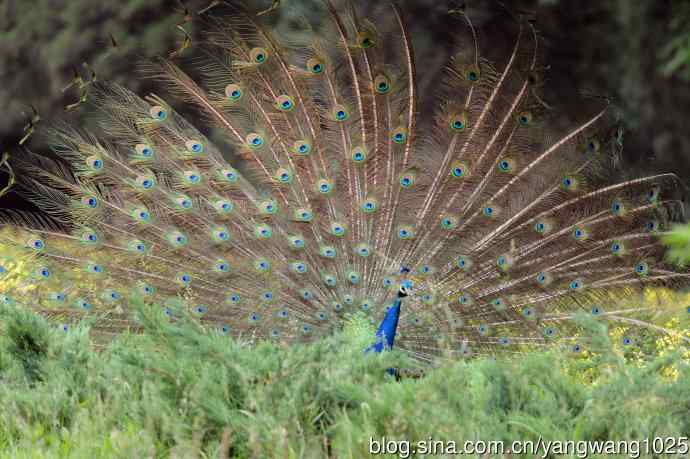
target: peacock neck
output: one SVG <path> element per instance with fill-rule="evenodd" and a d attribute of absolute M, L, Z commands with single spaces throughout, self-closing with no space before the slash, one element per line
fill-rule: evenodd
<path fill-rule="evenodd" d="M 379 353 L 393 348 L 396 333 L 400 314 L 401 302 L 401 298 L 397 297 L 392 305 L 388 310 L 379 327 L 376 333 L 376 343 L 367 348 L 365 352 L 373 351 L 374 352 Z"/>

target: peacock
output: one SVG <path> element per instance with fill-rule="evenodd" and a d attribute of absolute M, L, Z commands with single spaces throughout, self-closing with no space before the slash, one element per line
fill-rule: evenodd
<path fill-rule="evenodd" d="M 325 19 L 318 31 L 302 20 L 300 34 L 284 35 L 264 22 L 281 3 L 257 14 L 234 4 L 235 14 L 208 20 L 207 59 L 193 64 L 197 79 L 181 69 L 177 54 L 152 60 L 145 70 L 172 94 L 168 101 L 154 93 L 141 97 L 114 83 L 95 81 L 88 83 L 88 99 L 99 127 L 96 131 L 57 122 L 49 131 L 54 155 L 38 155 L 25 148 L 12 154 L 14 189 L 40 209 L 36 212 L 5 208 L 2 213 L 1 302 L 34 309 L 67 327 L 76 317 L 96 317 L 92 331 L 104 336 L 138 328 L 134 300 L 174 321 L 183 315 L 193 315 L 210 331 L 257 342 L 270 339 L 288 345 L 314 340 L 340 329 L 352 314 L 364 314 L 381 323 L 368 352 L 396 348 L 427 364 L 447 355 L 458 357 L 517 354 L 556 345 L 580 352 L 589 346 L 576 319 L 579 313 L 598 315 L 632 329 L 666 330 L 642 318 L 648 307 L 620 304 L 650 286 L 683 287 L 690 274 L 667 262 L 659 238 L 682 213 L 682 182 L 670 173 L 611 183 L 611 153 L 620 141 L 608 98 L 582 95 L 582 116 L 565 129 L 542 94 L 544 65 L 540 63 L 539 40 L 534 21 L 516 17 L 517 34 L 505 61 L 494 64 L 482 55 L 480 37 L 465 9 L 456 8 L 458 52 L 450 60 L 433 96 L 420 93 L 411 36 L 401 9 L 393 3 L 374 7 L 369 19 L 347 1 L 323 0 Z M 172 105 L 197 110 L 185 119 Z"/>

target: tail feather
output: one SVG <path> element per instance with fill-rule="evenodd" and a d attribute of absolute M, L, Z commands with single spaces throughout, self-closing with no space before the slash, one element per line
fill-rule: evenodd
<path fill-rule="evenodd" d="M 18 189 L 41 209 L 38 214 L 4 210 L 1 218 L 11 229 L 1 240 L 31 266 L 13 293 L 55 320 L 72 320 L 74 314 L 102 314 L 94 322 L 104 335 L 125 328 L 138 330 L 131 306 L 135 298 L 175 319 L 181 307 L 223 333 L 293 342 L 325 335 L 356 310 L 383 317 L 402 281 L 413 291 L 400 308 L 396 346 L 425 362 L 441 357 L 523 352 L 557 343 L 580 350 L 587 345 L 574 318 L 581 309 L 626 324 L 667 333 L 667 329 L 627 316 L 647 313 L 647 308 L 618 306 L 651 286 L 684 286 L 690 275 L 666 263 L 659 238 L 681 204 L 674 199 L 681 182 L 672 173 L 608 184 L 605 180 L 608 103 L 584 99 L 585 117 L 564 133 L 550 121 L 551 108 L 539 95 L 539 41 L 532 24 L 521 22 L 512 50 L 502 65 L 493 66 L 481 53 L 479 35 L 465 12 L 457 35 L 462 48 L 448 66 L 434 115 L 421 118 L 412 38 L 398 6 L 380 7 L 375 21 L 362 17 L 346 3 L 324 0 L 324 28 L 285 38 L 245 11 L 217 24 L 206 41 L 217 50 L 204 65 L 194 61 L 194 72 L 203 74 L 203 87 L 171 60 L 158 59 L 146 67 L 150 75 L 167 86 L 178 102 L 196 107 L 216 144 L 157 95 L 142 98 L 115 84 L 93 82 L 94 117 L 100 122 L 102 137 L 61 125 L 53 129 L 55 159 L 27 153 L 18 160 Z M 228 161 L 230 150 L 242 161 Z"/>

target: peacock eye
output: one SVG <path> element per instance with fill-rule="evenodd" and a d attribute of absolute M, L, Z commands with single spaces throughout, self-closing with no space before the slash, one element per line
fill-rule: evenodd
<path fill-rule="evenodd" d="M 374 84 L 377 94 L 384 94 L 388 93 L 391 87 L 389 79 L 385 75 L 380 75 L 375 78 Z"/>
<path fill-rule="evenodd" d="M 91 169 L 95 171 L 99 171 L 103 169 L 103 161 L 100 157 L 92 156 L 91 156 L 86 159 L 86 163 Z"/>
<path fill-rule="evenodd" d="M 292 172 L 289 170 L 285 168 L 281 168 L 276 171 L 276 172 L 275 176 L 278 182 L 285 184 L 287 184 L 291 182 L 293 178 Z"/>
<path fill-rule="evenodd" d="M 265 259 L 259 259 L 255 261 L 254 265 L 256 270 L 260 272 L 266 272 L 270 269 L 270 265 L 271 266 L 269 261 Z"/>
<path fill-rule="evenodd" d="M 452 176 L 458 179 L 467 177 L 469 171 L 466 164 L 462 162 L 456 161 L 452 163 L 450 171 Z"/>
<path fill-rule="evenodd" d="M 235 183 L 238 179 L 238 175 L 236 170 L 232 168 L 230 169 L 224 169 L 220 170 L 217 172 L 223 180 L 224 180 L 230 183 Z"/>
<path fill-rule="evenodd" d="M 453 131 L 461 131 L 465 129 L 467 125 L 467 121 L 468 117 L 464 111 L 463 113 L 457 114 L 452 117 L 450 122 L 450 126 Z"/>
<path fill-rule="evenodd" d="M 407 131 L 408 130 L 403 127 L 399 127 L 392 132 L 392 140 L 397 144 L 404 144 L 407 139 Z"/>
<path fill-rule="evenodd" d="M 146 191 L 150 190 L 154 188 L 156 184 L 154 177 L 149 175 L 143 175 L 137 177 L 136 182 L 140 188 L 140 190 L 146 190 Z"/>
<path fill-rule="evenodd" d="M 188 151 L 192 153 L 198 154 L 203 152 L 204 151 L 204 147 L 202 143 L 198 141 L 194 140 L 188 140 L 185 145 Z"/>
<path fill-rule="evenodd" d="M 336 236 L 341 236 L 345 234 L 345 228 L 342 224 L 338 223 L 333 223 L 331 226 L 331 233 Z"/>
<path fill-rule="evenodd" d="M 362 147 L 354 147 L 351 152 L 352 156 L 352 160 L 357 163 L 360 163 L 365 161 L 367 157 L 367 155 L 366 150 Z"/>
<path fill-rule="evenodd" d="M 230 84 L 226 86 L 225 93 L 228 98 L 232 101 L 238 101 L 242 96 L 242 91 L 239 85 L 235 84 Z"/>
<path fill-rule="evenodd" d="M 530 125 L 532 120 L 532 116 L 531 112 L 526 111 L 522 111 L 524 112 L 520 112 L 517 116 L 517 119 L 520 125 L 525 126 L 526 126 Z"/>
<path fill-rule="evenodd" d="M 366 49 L 375 46 L 375 42 L 372 35 L 369 31 L 363 31 L 358 33 L 357 40 L 357 44 L 362 48 Z"/>
<path fill-rule="evenodd" d="M 407 171 L 400 176 L 399 182 L 402 188 L 408 189 L 412 187 L 415 183 L 416 177 L 416 172 L 414 169 Z"/>
<path fill-rule="evenodd" d="M 466 69 L 465 74 L 467 80 L 471 82 L 475 82 L 479 80 L 481 74 L 480 69 L 475 65 L 473 65 Z"/>
<path fill-rule="evenodd" d="M 456 266 L 462 270 L 466 270 L 470 268 L 471 264 L 471 263 L 470 259 L 464 256 L 458 256 L 456 260 Z"/>
<path fill-rule="evenodd" d="M 647 231 L 652 232 L 657 230 L 659 226 L 658 222 L 654 220 L 653 220 L 646 223 L 645 227 Z"/>
<path fill-rule="evenodd" d="M 43 240 L 39 239 L 34 239 L 29 241 L 28 246 L 34 249 L 35 250 L 40 251 L 44 249 L 45 248 L 45 244 Z"/>
<path fill-rule="evenodd" d="M 328 286 L 333 287 L 337 284 L 337 281 L 335 277 L 331 275 L 325 275 L 324 277 L 324 281 Z"/>
<path fill-rule="evenodd" d="M 326 194 L 332 191 L 332 183 L 327 180 L 323 179 L 318 181 L 318 189 L 320 193 L 325 194 Z"/>
<path fill-rule="evenodd" d="M 297 140 L 293 145 L 293 151 L 295 152 L 299 155 L 303 155 L 304 156 L 309 155 L 312 149 L 311 143 L 309 141 L 305 140 Z"/>
<path fill-rule="evenodd" d="M 310 210 L 306 209 L 296 209 L 294 213 L 295 219 L 299 221 L 306 222 L 311 222 L 313 219 L 313 214 Z"/>
<path fill-rule="evenodd" d="M 265 63 L 268 58 L 268 53 L 266 49 L 258 47 L 254 48 L 250 51 L 250 56 L 251 60 L 255 63 L 260 64 Z"/>
<path fill-rule="evenodd" d="M 336 105 L 333 109 L 333 112 L 332 110 L 334 120 L 339 122 L 343 122 L 349 119 L 349 112 L 344 106 L 340 105 Z"/>
<path fill-rule="evenodd" d="M 263 239 L 267 239 L 272 237 L 272 232 L 271 228 L 267 225 L 260 225 L 256 227 L 255 233 L 258 238 Z"/>
<path fill-rule="evenodd" d="M 318 59 L 316 58 L 312 58 L 307 61 L 307 68 L 314 74 L 321 74 L 324 70 L 324 66 L 322 62 Z"/>
<path fill-rule="evenodd" d="M 82 199 L 82 203 L 88 207 L 90 208 L 94 208 L 98 207 L 98 199 L 94 197 L 85 197 L 83 198 Z"/>
<path fill-rule="evenodd" d="M 163 107 L 158 105 L 151 107 L 151 108 L 149 112 L 152 118 L 158 121 L 163 121 L 168 118 L 167 117 L 168 114 L 166 109 Z"/>
<path fill-rule="evenodd" d="M 635 265 L 635 271 L 638 275 L 643 276 L 649 273 L 649 265 L 645 262 L 640 262 Z"/>
<path fill-rule="evenodd" d="M 264 143 L 264 140 L 262 136 L 257 133 L 250 133 L 246 138 L 246 144 L 251 148 L 257 148 L 261 147 Z"/>
<path fill-rule="evenodd" d="M 592 154 L 594 153 L 598 153 L 600 149 L 600 143 L 598 139 L 596 138 L 590 138 L 585 142 L 587 152 Z"/>
<path fill-rule="evenodd" d="M 281 95 L 276 98 L 275 104 L 278 109 L 284 111 L 289 111 L 293 109 L 295 105 L 293 98 L 287 95 Z"/>

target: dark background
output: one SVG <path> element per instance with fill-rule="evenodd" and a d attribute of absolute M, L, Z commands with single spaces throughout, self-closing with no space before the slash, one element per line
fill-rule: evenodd
<path fill-rule="evenodd" d="M 443 66 L 452 51 L 451 42 L 459 22 L 447 12 L 461 2 L 480 33 L 482 48 L 496 57 L 513 46 L 516 15 L 523 14 L 535 20 L 541 37 L 542 59 L 548 68 L 544 91 L 545 99 L 559 109 L 564 123 L 579 111 L 580 90 L 612 97 L 625 130 L 623 155 L 617 172 L 618 179 L 661 172 L 676 172 L 687 186 L 690 182 L 690 2 L 683 0 L 606 0 L 598 1 L 544 0 L 447 2 L 443 0 L 401 0 L 401 4 L 411 28 L 416 54 L 421 94 L 431 94 Z M 184 17 L 181 2 L 172 0 L 0 0 L 0 151 L 18 151 L 15 146 L 24 135 L 23 129 L 35 105 L 42 118 L 41 125 L 64 117 L 79 125 L 88 125 L 88 109 L 66 113 L 63 107 L 78 100 L 79 94 L 73 89 L 62 92 L 71 79 L 75 67 L 86 77 L 85 61 L 96 71 L 99 79 L 115 80 L 142 95 L 151 91 L 165 94 L 152 79 L 142 79 L 135 64 L 151 56 L 164 55 L 178 46 L 183 36 L 174 26 Z M 298 16 L 305 15 L 316 28 L 325 15 L 320 0 L 283 0 L 281 7 L 266 17 L 283 31 L 296 30 Z M 203 19 L 197 17 L 184 27 L 191 31 L 194 46 L 183 53 L 187 63 L 198 53 Z M 0 199 L 0 207 L 24 207 L 28 206 L 12 192 Z M 49 150 L 41 135 L 33 135 L 28 145 L 33 151 L 42 152 Z M 185 3 L 192 14 L 208 6 L 211 0 L 190 0 Z M 270 0 L 249 2 L 258 9 L 269 7 Z M 214 15 L 223 14 L 227 8 L 222 5 L 212 9 Z M 110 33 L 117 40 L 117 49 L 111 46 Z M 4 187 L 7 175 L 0 175 L 0 188 Z M 424 109 L 435 100 L 426 96 Z"/>

